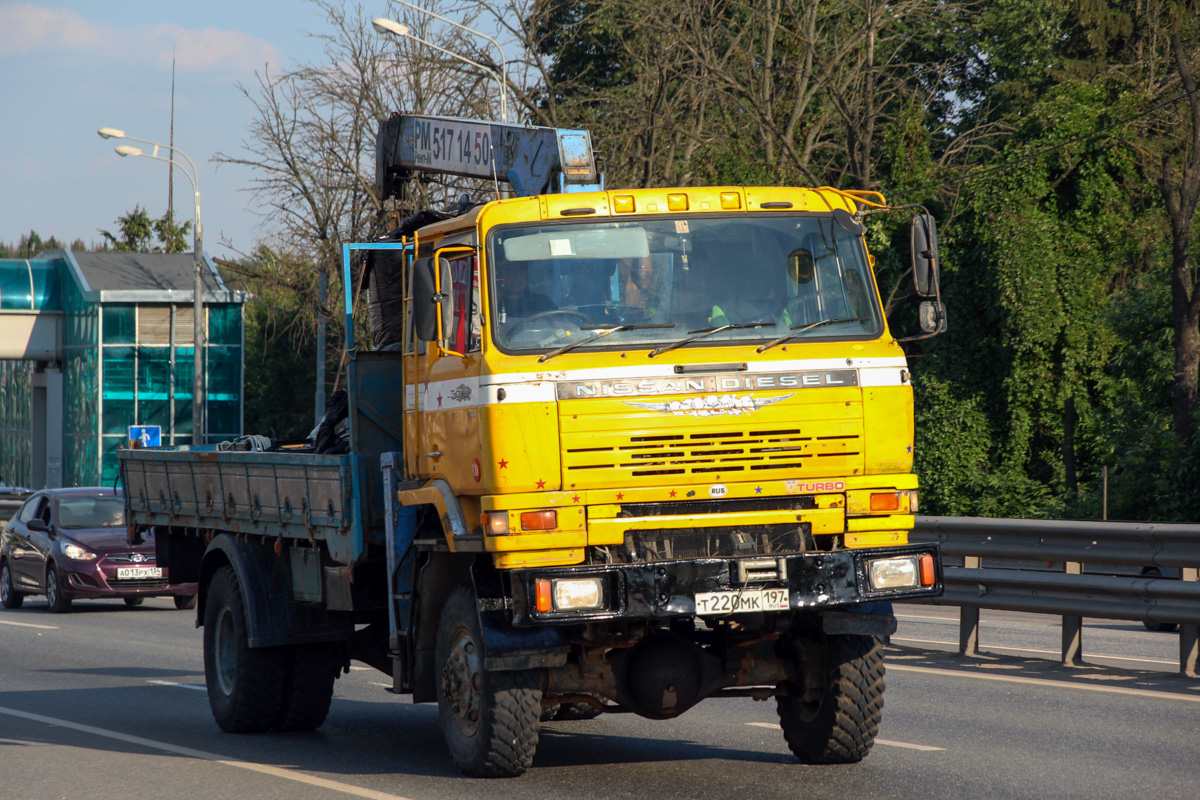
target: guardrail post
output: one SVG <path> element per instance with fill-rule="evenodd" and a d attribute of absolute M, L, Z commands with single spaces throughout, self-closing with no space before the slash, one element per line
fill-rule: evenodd
<path fill-rule="evenodd" d="M 978 607 L 961 606 L 960 612 L 959 656 L 965 655 L 974 656 L 979 654 L 978 643 L 980 612 Z M 963 568 L 972 569 L 979 569 L 981 560 L 979 556 L 963 556 Z"/>
<path fill-rule="evenodd" d="M 1180 628 L 1180 671 L 1183 676 L 1191 678 L 1200 677 L 1200 646 L 1198 634 L 1200 626 L 1193 624 L 1182 624 Z M 1200 580 L 1200 569 L 1193 567 L 1181 568 L 1181 580 L 1195 582 Z"/>
<path fill-rule="evenodd" d="M 1067 666 L 1076 666 L 1082 664 L 1082 617 L 1074 616 L 1062 616 L 1062 665 Z M 1064 572 L 1069 575 L 1082 575 L 1082 562 L 1066 561 L 1064 565 Z"/>

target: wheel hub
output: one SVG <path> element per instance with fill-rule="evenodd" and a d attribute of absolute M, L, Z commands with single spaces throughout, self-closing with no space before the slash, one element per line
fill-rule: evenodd
<path fill-rule="evenodd" d="M 236 634 L 232 614 L 227 605 L 220 609 L 215 627 L 214 642 L 216 676 L 219 688 L 223 695 L 228 696 L 233 695 L 236 670 Z"/>
<path fill-rule="evenodd" d="M 482 674 L 478 648 L 468 631 L 461 629 L 456 632 L 442 671 L 441 680 L 442 694 L 459 728 L 467 735 L 473 735 L 478 728 L 481 708 Z"/>

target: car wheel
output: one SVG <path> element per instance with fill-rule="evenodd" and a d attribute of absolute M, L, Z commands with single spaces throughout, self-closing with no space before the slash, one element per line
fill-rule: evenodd
<path fill-rule="evenodd" d="M 538 740 L 541 710 L 541 676 L 538 670 L 493 672 L 486 668 L 475 594 L 470 585 L 462 584 L 452 590 L 442 610 L 436 638 L 435 662 L 440 668 L 437 693 L 441 727 L 453 760 L 464 773 L 476 777 L 508 777 L 523 774 L 532 763 Z"/>
<path fill-rule="evenodd" d="M 820 685 L 802 687 L 803 691 L 777 697 L 777 709 L 785 738 L 794 755 L 803 763 L 814 764 L 858 763 L 868 754 L 874 742 L 882 714 L 884 686 L 883 647 L 879 637 L 855 635 L 828 636 L 824 654 L 825 663 L 818 678 Z"/>
<path fill-rule="evenodd" d="M 1176 630 L 1178 624 L 1174 623 L 1151 621 L 1146 621 L 1142 623 L 1146 629 L 1153 632 L 1172 632 Z M 1153 578 L 1159 578 L 1163 576 L 1157 568 L 1149 568 L 1142 571 L 1142 577 Z"/>
<path fill-rule="evenodd" d="M 69 611 L 72 603 L 71 598 L 67 597 L 61 583 L 59 572 L 53 563 L 47 567 L 46 580 L 46 594 L 49 610 L 53 613 L 65 613 Z"/>
<path fill-rule="evenodd" d="M 4 562 L 0 562 L 0 603 L 7 609 L 17 609 L 22 606 L 24 599 L 24 595 L 16 590 L 12 582 L 12 577 L 8 564 Z"/>
<path fill-rule="evenodd" d="M 132 596 L 123 598 L 125 604 L 130 607 L 135 607 L 143 605 L 144 601 L 144 598 L 140 596 Z"/>
<path fill-rule="evenodd" d="M 267 731 L 276 725 L 282 710 L 286 674 L 285 649 L 276 647 L 253 648 L 249 646 L 244 599 L 236 574 L 231 566 L 225 565 L 216 572 L 210 584 L 204 615 L 204 658 L 206 682 L 211 710 L 221 730 L 234 733 Z"/>
<path fill-rule="evenodd" d="M 197 601 L 196 595 L 177 595 L 173 597 L 175 608 L 179 610 L 189 610 L 195 608 Z"/>

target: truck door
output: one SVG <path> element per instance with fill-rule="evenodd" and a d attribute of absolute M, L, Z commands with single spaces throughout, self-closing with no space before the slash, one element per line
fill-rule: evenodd
<path fill-rule="evenodd" d="M 481 325 L 478 258 L 474 246 L 452 246 L 438 249 L 434 254 L 439 293 L 450 297 L 448 307 L 443 307 L 438 346 L 431 344 L 426 358 L 421 359 L 425 371 L 417 388 L 417 399 L 419 435 L 418 474 L 445 478 L 458 490 L 467 493 L 480 482 L 479 383 L 481 360 Z"/>

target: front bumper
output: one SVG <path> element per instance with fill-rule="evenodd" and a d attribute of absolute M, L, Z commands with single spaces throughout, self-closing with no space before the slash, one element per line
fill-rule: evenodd
<path fill-rule="evenodd" d="M 73 599 L 92 599 L 114 597 L 189 596 L 197 594 L 198 583 L 171 584 L 165 568 L 161 578 L 122 580 L 116 578 L 116 566 L 103 559 L 91 562 L 78 562 L 65 559 L 57 563 L 65 581 L 64 591 Z"/>
<path fill-rule="evenodd" d="M 805 553 L 769 559 L 778 564 L 776 577 L 759 581 L 745 581 L 747 562 L 762 562 L 760 558 L 699 559 L 515 570 L 511 572 L 513 625 L 524 626 L 617 619 L 663 619 L 696 615 L 696 593 L 786 588 L 789 596 L 789 611 L 769 611 L 756 613 L 788 613 L 805 610 L 844 609 L 879 602 L 940 596 L 943 591 L 943 572 L 937 544 L 917 544 L 904 546 Z M 538 612 L 536 604 L 536 581 L 565 577 L 600 577 L 604 587 L 604 608 L 590 610 Z M 932 555 L 935 580 L 931 586 L 873 591 L 868 580 L 866 563 L 877 558 Z"/>

